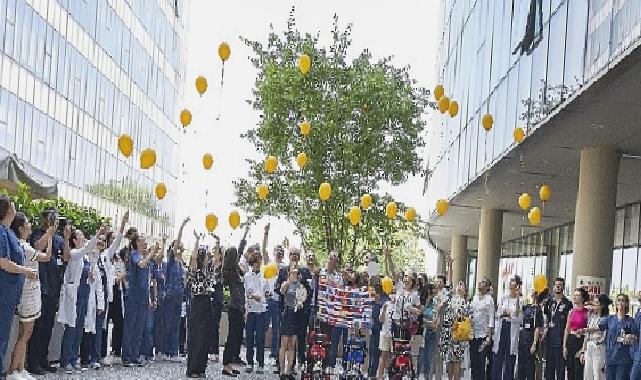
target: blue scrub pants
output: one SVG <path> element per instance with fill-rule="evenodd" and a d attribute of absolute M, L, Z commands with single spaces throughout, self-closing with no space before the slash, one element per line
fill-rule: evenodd
<path fill-rule="evenodd" d="M 89 285 L 84 281 L 81 280 L 81 284 L 78 289 L 76 305 L 76 317 L 75 328 L 65 324 L 64 329 L 60 361 L 60 367 L 63 368 L 70 365 L 73 366 L 77 364 L 80 350 L 80 343 L 81 343 L 84 331 L 85 319 L 87 312 L 90 289 Z"/>
<path fill-rule="evenodd" d="M 145 325 L 147 319 L 148 301 L 148 296 L 144 296 L 133 294 L 127 294 L 125 299 L 124 322 L 123 344 L 122 351 L 122 360 L 123 364 L 135 363 L 138 364 L 140 359 L 142 338 Z"/>
<path fill-rule="evenodd" d="M 166 334 L 165 339 L 166 345 L 165 343 L 166 350 L 165 355 L 170 356 L 177 356 L 179 351 L 179 342 L 181 321 L 182 303 L 183 296 L 182 293 L 175 293 L 173 294 L 167 294 L 164 303 L 164 311 L 163 318 L 165 326 L 165 332 Z"/>

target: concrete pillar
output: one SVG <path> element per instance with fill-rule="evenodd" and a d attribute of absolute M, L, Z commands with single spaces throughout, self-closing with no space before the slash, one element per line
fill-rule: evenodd
<path fill-rule="evenodd" d="M 502 234 L 503 214 L 502 210 L 488 208 L 482 207 L 481 212 L 479 227 L 478 256 L 477 267 L 477 281 L 483 278 L 488 278 L 492 282 L 494 291 L 492 296 L 496 298 L 498 288 L 499 262 L 501 255 L 501 244 Z"/>
<path fill-rule="evenodd" d="M 468 251 L 467 246 L 468 237 L 464 235 L 453 235 L 451 242 L 451 255 L 453 260 L 452 267 L 452 283 L 455 287 L 460 280 L 467 284 Z M 472 288 L 474 284 L 468 284 L 468 288 Z"/>
<path fill-rule="evenodd" d="M 612 269 L 612 254 L 615 225 L 617 185 L 617 179 L 619 170 L 620 154 L 614 147 L 592 147 L 583 149 L 580 156 L 579 182 L 576 205 L 573 247 L 574 252 L 572 281 L 573 287 L 577 284 L 576 279 L 578 275 L 599 277 L 607 280 L 605 289 L 609 289 Z"/>

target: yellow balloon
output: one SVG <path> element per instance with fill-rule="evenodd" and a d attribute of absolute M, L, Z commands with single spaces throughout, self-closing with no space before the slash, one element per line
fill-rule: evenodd
<path fill-rule="evenodd" d="M 393 291 L 393 280 L 390 278 L 386 276 L 381 281 L 381 286 L 383 290 L 386 294 L 391 294 Z"/>
<path fill-rule="evenodd" d="M 447 96 L 442 96 L 438 101 L 437 105 L 440 112 L 443 114 L 448 111 L 449 107 L 450 100 L 449 99 Z"/>
<path fill-rule="evenodd" d="M 267 185 L 263 184 L 259 184 L 256 189 L 258 196 L 260 200 L 266 200 L 269 193 L 269 189 Z"/>
<path fill-rule="evenodd" d="M 310 70 L 311 66 L 311 59 L 308 55 L 304 54 L 301 54 L 299 58 L 299 68 L 300 70 L 303 75 L 307 74 Z"/>
<path fill-rule="evenodd" d="M 448 201 L 444 199 L 439 199 L 436 204 L 436 209 L 437 213 L 441 216 L 445 215 L 448 209 L 449 205 Z"/>
<path fill-rule="evenodd" d="M 390 219 L 392 219 L 396 218 L 397 214 L 397 206 L 395 202 L 389 202 L 386 206 L 385 212 L 386 216 Z"/>
<path fill-rule="evenodd" d="M 297 156 L 296 160 L 298 165 L 301 169 L 305 167 L 307 163 L 308 158 L 305 152 L 300 152 Z"/>
<path fill-rule="evenodd" d="M 489 132 L 492 129 L 493 125 L 493 116 L 490 114 L 485 114 L 482 118 L 482 126 L 485 130 Z"/>
<path fill-rule="evenodd" d="M 441 99 L 442 96 L 444 96 L 444 87 L 440 84 L 436 86 L 434 90 L 434 94 L 435 98 L 437 101 Z"/>
<path fill-rule="evenodd" d="M 274 156 L 270 156 L 265 160 L 264 165 L 265 171 L 270 174 L 276 171 L 278 164 L 277 158 Z"/>
<path fill-rule="evenodd" d="M 210 232 L 214 231 L 216 228 L 218 223 L 218 219 L 216 215 L 210 213 L 206 216 L 205 223 L 206 229 Z"/>
<path fill-rule="evenodd" d="M 449 114 L 452 118 L 457 116 L 457 115 L 459 111 L 459 106 L 457 102 L 455 101 L 450 101 L 449 104 L 448 110 Z"/>
<path fill-rule="evenodd" d="M 203 167 L 207 170 L 211 169 L 211 168 L 213 164 L 213 158 L 211 154 L 207 153 L 203 155 L 202 159 Z"/>
<path fill-rule="evenodd" d="M 319 197 L 322 201 L 326 201 L 330 198 L 331 194 L 331 186 L 329 183 L 325 182 L 320 185 L 319 190 Z"/>
<path fill-rule="evenodd" d="M 300 124 L 300 131 L 302 135 L 307 136 L 310 132 L 311 128 L 310 124 L 306 121 Z"/>
<path fill-rule="evenodd" d="M 530 207 L 531 203 L 531 197 L 528 193 L 524 193 L 520 195 L 518 199 L 518 203 L 521 209 L 526 210 Z"/>
<path fill-rule="evenodd" d="M 197 91 L 201 96 L 206 92 L 208 86 L 207 79 L 203 76 L 198 76 L 196 79 L 195 83 Z"/>
<path fill-rule="evenodd" d="M 118 147 L 121 153 L 126 157 L 128 157 L 132 154 L 133 150 L 133 142 L 132 138 L 128 135 L 126 134 L 122 134 L 118 139 Z"/>
<path fill-rule="evenodd" d="M 180 121 L 183 127 L 187 127 L 191 122 L 192 120 L 192 115 L 190 111 L 186 109 L 183 109 L 180 114 Z"/>
<path fill-rule="evenodd" d="M 230 50 L 230 46 L 225 42 L 223 42 L 219 45 L 218 49 L 218 53 L 220 58 L 223 62 L 228 60 L 230 56 L 231 51 Z"/>
<path fill-rule="evenodd" d="M 361 209 L 357 206 L 352 206 L 349 211 L 349 220 L 352 225 L 355 226 L 359 224 L 361 220 Z"/>
<path fill-rule="evenodd" d="M 523 142 L 525 138 L 525 133 L 523 129 L 519 127 L 518 127 L 514 129 L 513 134 L 514 140 L 519 144 Z"/>
<path fill-rule="evenodd" d="M 140 158 L 140 164 L 142 169 L 147 169 L 155 165 L 156 161 L 156 154 L 154 150 L 150 148 L 147 148 L 142 151 Z"/>
<path fill-rule="evenodd" d="M 158 199 L 161 200 L 165 197 L 167 191 L 166 186 L 165 184 L 161 182 L 162 183 L 158 183 L 155 188 L 155 193 Z"/>
<path fill-rule="evenodd" d="M 263 267 L 263 275 L 265 279 L 270 280 L 276 277 L 278 274 L 279 269 L 277 264 L 274 262 L 272 262 Z"/>
<path fill-rule="evenodd" d="M 361 198 L 361 207 L 366 210 L 369 209 L 372 203 L 372 198 L 370 194 L 363 194 Z"/>
<path fill-rule="evenodd" d="M 405 218 L 408 222 L 412 222 L 414 221 L 416 217 L 416 213 L 415 209 L 410 207 L 405 212 Z"/>
<path fill-rule="evenodd" d="M 531 224 L 535 226 L 541 225 L 540 224 L 541 220 L 541 211 L 539 207 L 533 207 L 529 212 L 528 214 L 528 218 Z"/>
<path fill-rule="evenodd" d="M 551 190 L 550 186 L 546 185 L 542 185 L 539 191 L 540 198 L 542 202 L 546 202 L 550 199 L 551 195 Z"/>
<path fill-rule="evenodd" d="M 229 225 L 233 228 L 231 229 L 236 229 L 240 224 L 240 216 L 238 212 L 234 210 L 234 211 L 231 212 L 228 219 L 229 219 Z"/>
<path fill-rule="evenodd" d="M 548 282 L 547 277 L 541 274 L 534 276 L 533 284 L 534 290 L 538 293 L 540 293 L 548 287 Z"/>

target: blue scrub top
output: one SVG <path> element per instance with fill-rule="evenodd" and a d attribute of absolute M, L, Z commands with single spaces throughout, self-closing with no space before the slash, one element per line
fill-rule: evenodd
<path fill-rule="evenodd" d="M 166 267 L 166 271 L 165 290 L 167 295 L 184 294 L 184 270 L 173 254 L 170 254 Z"/>
<path fill-rule="evenodd" d="M 599 329 L 606 332 L 606 365 L 618 365 L 632 362 L 632 345 L 624 345 L 617 341 L 622 329 L 625 334 L 633 334 L 639 337 L 639 329 L 637 324 L 633 318 L 626 316 L 620 320 L 617 315 L 611 315 L 607 317 L 601 318 L 598 324 Z"/>
<path fill-rule="evenodd" d="M 162 300 L 164 297 L 166 289 L 166 266 L 162 261 L 159 265 L 156 261 L 152 260 L 149 265 L 151 278 L 156 281 L 157 293 L 159 300 Z"/>
<path fill-rule="evenodd" d="M 129 257 L 128 280 L 129 284 L 128 295 L 136 298 L 147 299 L 149 298 L 149 267 L 142 268 L 138 266 L 139 262 L 143 259 L 142 255 L 136 250 L 132 250 Z"/>
<path fill-rule="evenodd" d="M 0 304 L 14 308 L 19 304 L 23 286 L 25 279 L 25 274 L 20 274 L 10 273 L 0 269 Z M 0 224 L 0 258 L 6 258 L 14 262 L 19 265 L 24 265 L 25 257 L 24 252 L 14 232 L 4 225 Z"/>

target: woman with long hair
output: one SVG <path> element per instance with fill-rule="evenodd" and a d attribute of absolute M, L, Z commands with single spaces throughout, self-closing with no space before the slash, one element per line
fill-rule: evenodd
<path fill-rule="evenodd" d="M 212 235 L 216 241 L 216 245 L 212 250 L 212 259 L 210 264 L 213 275 L 212 286 L 213 290 L 212 295 L 213 327 L 211 343 L 209 352 L 210 352 L 212 361 L 216 363 L 219 361 L 219 356 L 220 346 L 219 342 L 220 338 L 220 324 L 223 307 L 223 281 L 222 277 L 223 255 L 220 245 L 220 238 L 216 235 Z"/>
<path fill-rule="evenodd" d="M 601 319 L 609 315 L 609 308 L 611 301 L 608 296 L 604 294 L 600 294 L 593 301 L 590 314 L 588 320 L 587 327 L 582 332 L 585 336 L 582 348 L 580 352 L 580 359 L 584 365 L 584 380 L 601 380 L 605 379 L 605 375 L 603 369 L 605 362 L 605 358 L 606 352 L 604 343 L 605 341 L 605 333 L 598 328 L 598 324 Z"/>
<path fill-rule="evenodd" d="M 629 296 L 625 294 L 619 294 L 616 298 L 616 314 L 601 318 L 598 323 L 598 328 L 602 331 L 606 331 L 606 378 L 609 380 L 618 380 L 629 379 L 632 365 L 632 357 L 631 353 L 634 346 L 639 341 L 639 328 L 635 320 L 629 316 L 630 306 Z"/>
<path fill-rule="evenodd" d="M 210 297 L 211 295 L 211 285 L 213 277 L 212 268 L 209 264 L 209 258 L 206 249 L 199 247 L 199 242 L 201 237 L 194 232 L 196 236 L 196 243 L 190 259 L 190 266 L 187 274 L 188 282 L 188 286 L 191 291 L 191 311 L 188 324 L 188 328 L 189 337 L 187 341 L 187 377 L 194 378 L 205 378 L 208 356 L 208 351 L 211 341 L 212 329 L 211 320 L 213 315 L 213 311 Z"/>
<path fill-rule="evenodd" d="M 130 252 L 133 250 L 131 240 L 139 234 L 134 226 L 127 229 L 124 237 L 129 243 L 113 256 L 111 262 L 114 273 L 114 283 L 112 287 L 112 299 L 108 308 L 106 325 L 108 326 L 110 321 L 112 322 L 111 343 L 112 354 L 116 357 L 120 357 L 121 355 L 124 327 L 124 302 L 126 290 L 128 288 L 127 277 L 127 269 Z"/>
<path fill-rule="evenodd" d="M 583 380 L 583 364 L 580 360 L 580 352 L 583 346 L 584 341 L 583 330 L 587 327 L 588 319 L 588 311 L 584 306 L 589 299 L 589 294 L 584 288 L 576 288 L 573 297 L 573 307 L 568 317 L 566 327 L 564 332 L 563 349 L 563 354 L 566 361 L 567 375 L 569 380 Z"/>
<path fill-rule="evenodd" d="M 16 307 L 19 303 L 25 277 L 30 280 L 34 280 L 38 278 L 38 271 L 24 265 L 25 259 L 24 252 L 15 234 L 10 228 L 16 213 L 15 206 L 6 195 L 0 195 L 0 295 L 0 326 L 4 326 L 0 330 L 0 358 L 4 358 L 7 347 L 12 324 Z"/>
<path fill-rule="evenodd" d="M 95 313 L 95 309 L 89 310 L 89 303 L 90 295 L 96 291 L 94 283 L 101 280 L 92 270 L 92 264 L 89 259 L 89 254 L 95 249 L 98 236 L 106 234 L 107 227 L 103 225 L 88 242 L 80 229 L 72 230 L 70 245 L 71 249 L 67 261 L 63 287 L 61 291 L 60 304 L 57 321 L 64 325 L 60 363 L 60 367 L 65 369 L 66 374 L 80 373 L 83 369 L 78 361 L 80 346 L 88 312 Z M 104 304 L 93 305 L 96 309 L 104 311 Z"/>
<path fill-rule="evenodd" d="M 40 317 L 41 310 L 40 279 L 25 280 L 17 312 L 20 321 L 19 330 L 19 334 L 12 353 L 10 368 L 7 372 L 7 379 L 34 379 L 25 369 L 25 361 L 27 345 L 32 333 L 35 320 Z M 37 251 L 26 242 L 31 233 L 31 226 L 24 213 L 18 212 L 11 223 L 11 229 L 18 238 L 20 245 L 24 251 L 26 260 L 24 265 L 27 267 L 37 271 L 39 262 L 46 262 L 50 259 L 52 251 L 52 240 L 55 233 L 55 227 L 51 226 L 47 229 L 46 234 L 48 243 L 46 253 L 41 253 Z"/>
<path fill-rule="evenodd" d="M 228 334 L 223 355 L 223 367 L 222 374 L 228 376 L 237 377 L 240 372 L 231 365 L 239 355 L 243 336 L 243 326 L 245 310 L 245 291 L 240 272 L 238 252 L 234 246 L 225 250 L 223 269 L 223 277 L 224 283 L 229 287 L 230 297 L 228 305 Z"/>
<path fill-rule="evenodd" d="M 442 319 L 442 323 L 439 342 L 440 356 L 446 365 L 449 380 L 458 380 L 460 377 L 461 365 L 467 344 L 467 341 L 458 341 L 454 339 L 454 330 L 456 323 L 470 316 L 470 305 L 466 298 L 466 287 L 464 281 L 459 281 L 457 285 L 455 294 L 446 296 L 445 303 L 441 306 Z"/>
<path fill-rule="evenodd" d="M 279 354 L 280 374 L 280 379 L 293 379 L 293 369 L 295 358 L 298 335 L 301 324 L 305 323 L 305 315 L 303 311 L 303 304 L 309 291 L 307 283 L 301 280 L 302 277 L 296 264 L 291 264 L 288 270 L 288 276 L 286 281 L 282 283 L 279 290 L 283 300 L 283 307 L 280 330 L 281 337 Z"/>
<path fill-rule="evenodd" d="M 516 357 L 518 352 L 520 326 L 523 318 L 522 314 L 521 291 L 522 282 L 520 276 L 514 276 L 509 283 L 509 294 L 502 297 L 498 305 L 495 320 L 494 343 L 493 348 L 494 356 L 492 364 L 493 380 L 510 380 L 514 379 Z"/>

